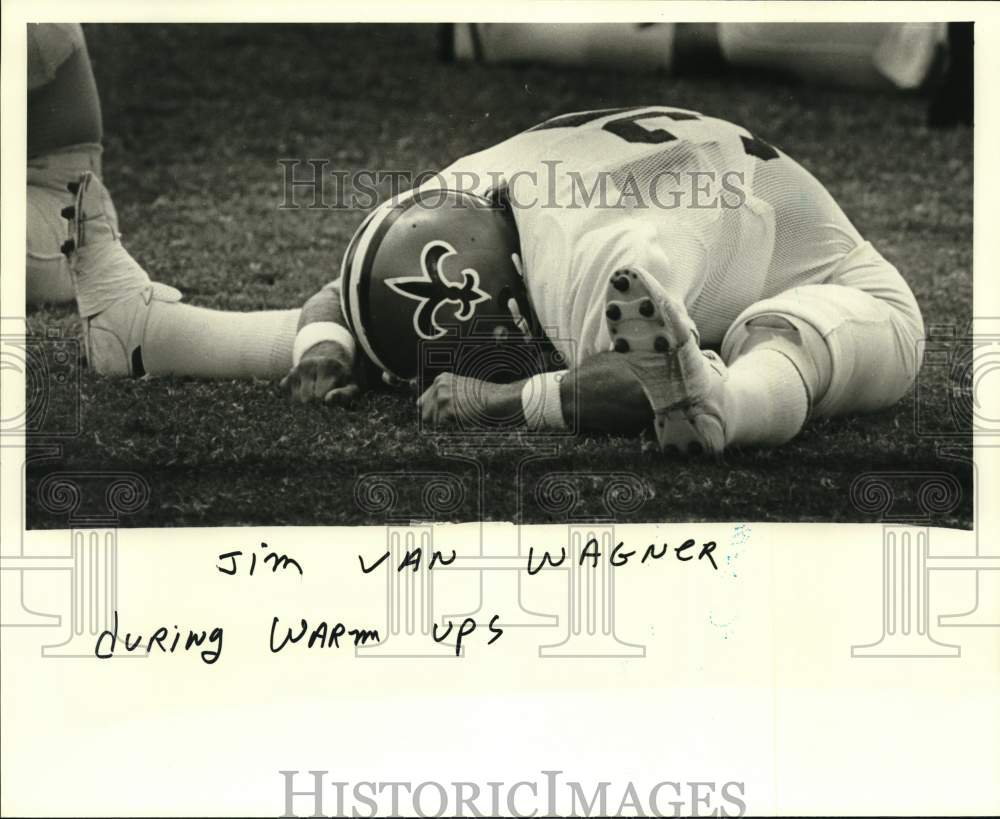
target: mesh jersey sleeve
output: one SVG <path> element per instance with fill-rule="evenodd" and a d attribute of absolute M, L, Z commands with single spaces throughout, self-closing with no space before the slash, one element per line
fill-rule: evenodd
<path fill-rule="evenodd" d="M 865 241 L 831 195 L 815 177 L 791 158 L 783 155 L 780 161 L 762 163 L 755 175 L 754 194 L 774 211 L 775 242 L 762 297 L 767 298 L 785 290 L 808 283 L 819 283 L 830 277 L 844 257 Z"/>

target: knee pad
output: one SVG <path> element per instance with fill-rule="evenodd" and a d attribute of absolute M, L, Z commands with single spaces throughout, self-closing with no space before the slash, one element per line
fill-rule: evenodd
<path fill-rule="evenodd" d="M 912 385 L 919 362 L 913 332 L 918 323 L 900 300 L 899 274 L 893 269 L 881 264 L 868 272 L 859 267 L 856 277 L 865 288 L 832 283 L 801 286 L 751 306 L 741 314 L 723 339 L 722 354 L 728 364 L 752 343 L 764 344 L 784 352 L 799 368 L 810 392 L 811 414 L 820 417 L 873 411 L 893 405 Z M 767 317 L 777 316 L 795 327 L 797 334 L 779 331 Z"/>
<path fill-rule="evenodd" d="M 67 192 L 61 196 L 54 190 L 29 186 L 27 190 L 26 233 L 26 300 L 29 306 L 45 302 L 64 303 L 74 300 L 74 290 L 71 272 L 67 260 L 59 248 L 67 235 L 67 223 L 60 215 L 61 208 L 72 202 L 72 195 Z"/>
<path fill-rule="evenodd" d="M 728 363 L 755 349 L 770 349 L 781 353 L 789 359 L 799 372 L 806 387 L 810 409 L 820 402 L 826 393 L 831 382 L 833 365 L 831 355 L 823 337 L 811 324 L 786 312 L 766 308 L 756 313 L 752 308 L 739 317 L 723 341 L 723 358 Z"/>

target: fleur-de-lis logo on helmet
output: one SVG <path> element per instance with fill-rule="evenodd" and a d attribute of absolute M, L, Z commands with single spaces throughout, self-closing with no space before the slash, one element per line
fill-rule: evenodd
<path fill-rule="evenodd" d="M 446 278 L 442 269 L 444 260 L 458 253 L 453 246 L 441 239 L 426 244 L 422 250 L 420 264 L 421 274 L 417 276 L 401 277 L 386 280 L 386 285 L 404 297 L 417 301 L 418 305 L 413 316 L 413 328 L 422 339 L 435 339 L 445 335 L 448 331 L 437 322 L 436 315 L 439 308 L 447 302 L 459 305 L 454 319 L 465 322 L 471 319 L 475 313 L 477 305 L 490 299 L 490 295 L 481 289 L 478 271 L 468 267 L 461 271 L 462 280 L 459 284 Z"/>

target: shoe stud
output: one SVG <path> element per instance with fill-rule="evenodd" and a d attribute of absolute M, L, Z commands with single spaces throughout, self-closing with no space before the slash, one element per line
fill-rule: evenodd
<path fill-rule="evenodd" d="M 69 192 L 75 194 L 79 192 L 80 186 L 80 181 L 72 181 L 67 184 L 67 188 Z"/>
<path fill-rule="evenodd" d="M 623 338 L 618 338 L 614 344 L 614 350 L 619 353 L 626 353 L 630 351 L 630 346 L 627 340 Z"/>
<path fill-rule="evenodd" d="M 64 207 L 61 211 L 61 216 L 65 219 L 70 220 L 74 218 L 75 214 L 75 207 L 72 205 Z"/>
<path fill-rule="evenodd" d="M 612 279 L 612 285 L 620 292 L 626 292 L 629 290 L 630 284 L 628 277 L 624 274 L 616 274 Z"/>
<path fill-rule="evenodd" d="M 64 241 L 60 248 L 61 252 L 65 255 L 68 256 L 74 251 L 75 247 L 75 243 L 73 239 L 68 239 Z"/>
<path fill-rule="evenodd" d="M 614 305 L 607 306 L 606 313 L 606 317 L 613 321 L 618 321 L 621 316 L 621 311 L 618 305 Z"/>
<path fill-rule="evenodd" d="M 648 318 L 653 316 L 655 308 L 651 300 L 647 298 L 642 300 L 639 306 L 639 311 L 642 316 Z"/>
<path fill-rule="evenodd" d="M 661 353 L 669 351 L 669 344 L 666 338 L 662 336 L 657 336 L 654 341 L 654 348 L 656 351 Z"/>

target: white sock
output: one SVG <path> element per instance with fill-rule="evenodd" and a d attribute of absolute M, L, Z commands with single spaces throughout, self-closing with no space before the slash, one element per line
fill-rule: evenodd
<path fill-rule="evenodd" d="M 808 397 L 805 385 L 798 370 L 788 357 L 775 350 L 759 347 L 739 357 L 729 365 L 726 386 L 726 445 L 746 445 L 775 446 L 785 443 L 798 433 L 805 421 L 808 409 Z"/>
<path fill-rule="evenodd" d="M 142 341 L 141 356 L 146 373 L 153 375 L 175 375 L 222 379 L 243 378 L 276 379 L 285 376 L 292 367 L 292 353 L 300 311 L 296 309 L 240 313 L 212 310 L 175 302 L 155 301 L 151 302 Z"/>

